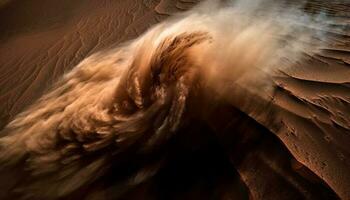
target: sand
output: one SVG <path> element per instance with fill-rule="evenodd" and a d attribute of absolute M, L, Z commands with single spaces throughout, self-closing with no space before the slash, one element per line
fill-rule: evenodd
<path fill-rule="evenodd" d="M 286 60 L 286 64 L 294 66 L 274 71 L 244 74 L 240 80 L 228 86 L 225 81 L 211 87 L 214 93 L 204 95 L 201 101 L 191 104 L 190 123 L 181 127 L 171 139 L 152 151 L 140 155 L 134 152 L 138 147 L 127 147 L 122 157 L 112 158 L 108 157 L 88 158 L 97 161 L 90 166 L 90 160 L 79 163 L 77 171 L 78 176 L 58 179 L 51 175 L 41 182 L 31 178 L 31 171 L 23 170 L 23 164 L 16 163 L 8 169 L 3 169 L 0 176 L 1 180 L 0 189 L 8 192 L 0 194 L 1 199 L 20 199 L 27 196 L 31 199 L 63 198 L 68 199 L 113 199 L 117 198 L 136 199 L 268 199 L 350 199 L 350 117 L 350 78 L 349 19 L 350 4 L 345 1 L 328 2 L 315 0 L 306 4 L 303 9 L 308 13 L 316 13 L 323 10 L 328 28 L 313 27 L 318 36 L 307 42 L 314 43 L 321 38 L 322 42 L 316 53 L 307 52 L 299 57 L 297 62 Z M 105 52 L 141 35 L 149 28 L 177 12 L 186 11 L 199 1 L 182 0 L 138 1 L 55 1 L 31 0 L 23 1 L 14 0 L 0 2 L 0 128 L 4 127 L 12 120 L 21 118 L 16 116 L 50 90 L 56 82 L 83 60 L 97 52 Z M 28 127 L 24 126 L 22 132 L 4 128 L 1 135 L 24 133 Z M 108 165 L 112 162 L 110 170 L 95 171 L 89 167 Z M 173 119 L 181 112 L 181 104 L 176 104 Z M 217 88 L 225 88 L 225 95 L 214 95 Z M 102 75 L 101 79 L 120 75 L 116 72 Z M 103 65 L 104 58 L 96 58 L 96 66 Z M 109 92 L 101 83 L 100 91 L 105 94 Z M 39 117 L 29 123 L 34 124 L 45 118 Z M 48 169 L 42 162 L 40 166 L 32 165 L 40 169 Z M 145 127 L 156 122 L 145 120 Z M 60 177 L 68 169 L 62 166 Z M 202 117 L 196 118 L 194 113 L 202 113 Z M 84 176 L 84 167 L 91 172 Z M 88 177 L 94 171 L 96 179 Z M 297 2 L 285 4 L 292 7 Z M 1 146 L 2 153 L 7 146 Z M 15 188 L 24 190 L 13 192 Z M 90 93 L 83 93 L 89 98 Z"/>

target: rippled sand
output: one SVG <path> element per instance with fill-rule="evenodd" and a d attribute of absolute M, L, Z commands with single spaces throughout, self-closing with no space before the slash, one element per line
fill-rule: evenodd
<path fill-rule="evenodd" d="M 197 1 L 77 1 L 53 1 L 29 0 L 24 2 L 14 1 L 0 4 L 0 41 L 0 106 L 2 133 L 0 143 L 1 181 L 2 199 L 177 199 L 350 199 L 350 134 L 350 112 L 349 23 L 350 4 L 345 1 L 326 2 L 322 1 L 297 2 L 267 1 L 205 2 L 188 11 Z"/>

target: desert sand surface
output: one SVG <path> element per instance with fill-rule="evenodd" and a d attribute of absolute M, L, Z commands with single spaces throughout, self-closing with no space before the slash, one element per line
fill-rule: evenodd
<path fill-rule="evenodd" d="M 39 140 L 55 140 L 57 136 L 44 138 L 18 137 L 8 143 L 7 136 L 50 130 L 61 131 L 44 123 L 60 109 L 54 110 L 70 93 L 65 96 L 66 89 L 79 92 L 78 87 L 67 86 L 76 74 L 62 78 L 85 59 L 98 53 L 91 61 L 95 66 L 118 65 L 119 60 L 103 63 L 120 45 L 127 46 L 153 26 L 162 22 L 177 13 L 185 12 L 197 5 L 200 0 L 73 0 L 25 0 L 0 1 L 0 122 L 1 136 L 5 138 L 0 143 L 0 162 L 2 166 L 0 173 L 0 199 L 212 199 L 350 199 L 350 2 L 317 0 L 285 2 L 265 0 L 271 4 L 282 2 L 283 8 L 300 7 L 305 14 L 321 16 L 320 21 L 327 26 L 309 26 L 304 30 L 315 34 L 306 43 L 315 47 L 314 51 L 304 51 L 296 61 L 287 59 L 278 64 L 292 66 L 272 72 L 245 73 L 231 85 L 222 80 L 216 85 L 207 87 L 211 92 L 190 95 L 184 124 L 177 129 L 175 134 L 160 139 L 148 136 L 148 132 L 132 123 L 117 128 L 133 131 L 133 125 L 147 134 L 133 144 L 124 143 L 116 150 L 111 147 L 109 137 L 95 141 L 95 133 L 107 130 L 93 129 L 86 132 L 93 135 L 79 138 L 79 134 L 85 134 L 85 129 L 68 129 L 78 136 L 67 143 L 56 143 L 47 148 L 45 143 L 26 149 L 14 149 L 12 154 L 10 146 L 22 145 L 16 141 L 24 141 L 23 145 L 27 147 Z M 117 70 L 100 76 L 90 86 L 98 88 L 101 93 L 111 84 L 100 81 L 115 76 L 121 76 L 118 88 L 121 92 L 112 100 L 122 102 L 129 90 L 123 88 L 136 83 L 131 83 Z M 91 97 L 91 102 L 100 101 L 91 90 L 87 92 L 75 93 L 77 100 L 80 96 Z M 135 57 L 146 57 L 153 48 L 140 45 L 142 50 Z M 182 112 L 181 106 L 173 102 L 174 114 L 169 116 L 176 121 L 178 112 Z M 29 118 L 30 114 L 38 112 L 42 108 L 48 108 L 49 112 Z M 174 95 L 181 104 L 182 91 L 179 85 Z M 158 122 L 150 116 L 143 123 L 150 126 Z M 143 111 L 143 107 L 135 97 L 133 106 Z M 91 104 L 86 104 L 81 111 L 72 114 L 84 114 Z M 171 65 L 172 57 L 168 63 L 164 54 L 160 62 Z M 217 88 L 224 89 L 225 95 L 217 93 Z M 69 148 L 80 149 L 68 155 Z M 144 143 L 153 145 L 149 151 Z M 139 90 L 135 89 L 130 92 L 136 95 Z M 84 139 L 94 142 L 85 144 Z M 125 51 L 134 51 L 134 46 Z M 269 85 L 267 90 L 260 85 Z M 192 36 L 184 40 L 191 42 Z M 50 95 L 40 99 L 45 93 Z M 27 138 L 34 141 L 26 143 Z M 13 126 L 8 124 L 14 120 Z M 166 30 L 166 25 L 160 30 Z"/>

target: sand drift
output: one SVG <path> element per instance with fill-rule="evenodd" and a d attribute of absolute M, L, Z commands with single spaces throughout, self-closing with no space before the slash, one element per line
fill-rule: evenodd
<path fill-rule="evenodd" d="M 189 11 L 174 16 L 158 24 L 136 39 L 125 43 L 115 48 L 100 51 L 85 59 L 72 70 L 64 75 L 47 93 L 8 124 L 3 131 L 4 136 L 0 140 L 0 159 L 2 174 L 13 177 L 4 188 L 9 195 L 3 198 L 36 199 L 49 199 L 70 198 L 90 190 L 98 200 L 112 198 L 95 191 L 112 190 L 106 186 L 106 178 L 112 173 L 116 177 L 113 181 L 113 192 L 121 196 L 129 190 L 152 179 L 168 161 L 162 153 L 172 140 L 198 121 L 208 124 L 218 136 L 223 138 L 213 117 L 222 113 L 216 111 L 224 105 L 240 112 L 239 117 L 247 117 L 278 137 L 300 165 L 311 171 L 324 190 L 331 191 L 325 195 L 309 190 L 285 173 L 280 174 L 307 199 L 325 198 L 332 194 L 344 199 L 350 198 L 349 134 L 350 126 L 350 89 L 347 84 L 350 79 L 350 71 L 347 65 L 350 55 L 347 51 L 338 52 L 335 42 L 345 30 L 343 24 L 337 24 L 323 13 L 308 14 L 298 7 L 266 2 L 248 3 L 244 1 L 220 3 L 209 1 L 201 4 Z M 243 165 L 233 164 L 253 199 L 265 199 L 254 188 Z M 235 117 L 221 115 L 227 121 L 232 121 Z M 230 127 L 233 134 L 241 128 Z M 279 172 L 278 167 L 272 169 Z"/>

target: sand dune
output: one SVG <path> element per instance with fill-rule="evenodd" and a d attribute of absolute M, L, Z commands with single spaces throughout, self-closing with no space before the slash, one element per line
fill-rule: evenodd
<path fill-rule="evenodd" d="M 202 4 L 193 10 L 165 20 L 169 15 L 188 10 L 199 2 L 194 0 L 126 1 L 55 1 L 29 0 L 24 2 L 12 0 L 0 7 L 0 95 L 1 131 L 0 148 L 1 175 L 0 192 L 0 199 L 242 199 L 350 199 L 350 117 L 349 19 L 350 4 L 345 1 L 329 2 L 318 0 L 304 2 L 258 1 L 248 3 L 244 1 Z"/>

